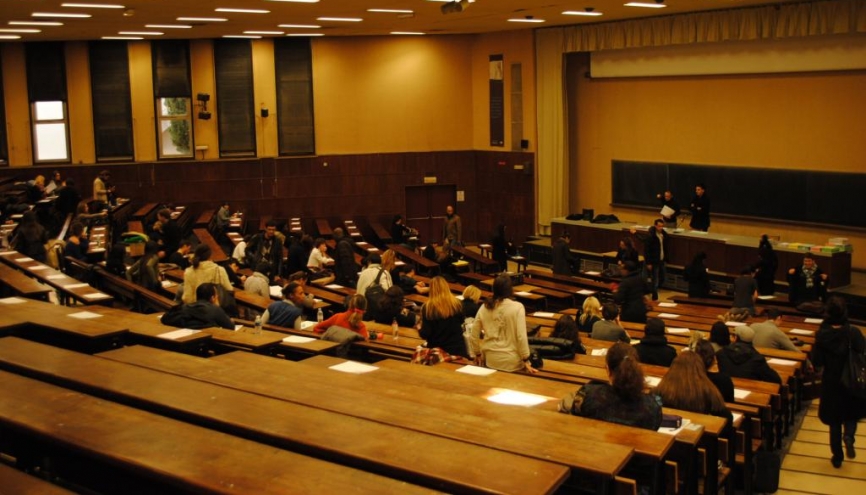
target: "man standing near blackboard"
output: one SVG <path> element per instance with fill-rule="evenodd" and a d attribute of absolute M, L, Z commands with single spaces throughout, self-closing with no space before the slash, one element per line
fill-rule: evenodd
<path fill-rule="evenodd" d="M 705 185 L 701 183 L 695 187 L 695 194 L 688 209 L 691 211 L 692 217 L 690 224 L 691 229 L 698 231 L 708 231 L 710 224 L 710 201 L 706 194 L 706 190 Z"/>
<path fill-rule="evenodd" d="M 661 215 L 667 228 L 673 229 L 677 228 L 677 218 L 681 211 L 678 202 L 674 199 L 671 191 L 667 190 L 662 194 L 658 194 L 657 197 L 660 201 L 662 205 Z"/>

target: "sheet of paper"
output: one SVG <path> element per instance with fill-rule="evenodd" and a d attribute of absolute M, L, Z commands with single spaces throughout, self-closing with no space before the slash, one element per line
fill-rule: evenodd
<path fill-rule="evenodd" d="M 648 386 L 653 387 L 657 387 L 662 379 L 660 377 L 650 376 L 645 376 L 645 382 Z"/>
<path fill-rule="evenodd" d="M 749 396 L 750 395 L 750 391 L 735 388 L 734 393 L 734 397 L 737 399 L 743 399 Z"/>
<path fill-rule="evenodd" d="M 455 370 L 456 371 L 462 373 L 479 376 L 487 376 L 497 372 L 495 371 L 497 370 L 471 365 L 467 365 L 462 367 Z"/>
<path fill-rule="evenodd" d="M 757 299 L 764 300 L 770 300 L 775 299 L 775 296 L 771 295 L 762 295 L 757 297 L 759 298 Z"/>
<path fill-rule="evenodd" d="M 292 335 L 283 339 L 283 342 L 290 343 L 300 344 L 312 342 L 318 339 L 314 338 L 294 335 Z"/>
<path fill-rule="evenodd" d="M 738 423 L 743 416 L 743 414 L 741 413 L 736 412 L 732 412 L 733 421 L 734 423 Z"/>
<path fill-rule="evenodd" d="M 0 251 L 0 256 L 10 255 L 13 254 L 18 254 L 14 251 L 2 251 L 1 253 Z"/>
<path fill-rule="evenodd" d="M 773 364 L 787 366 L 796 366 L 797 362 L 796 361 L 777 358 L 771 358 L 767 359 L 767 364 Z"/>
<path fill-rule="evenodd" d="M 66 289 L 74 289 L 86 287 L 89 285 L 85 283 L 76 283 L 78 284 L 74 284 L 66 285 L 63 287 Z"/>
<path fill-rule="evenodd" d="M 316 322 L 310 321 L 303 321 L 301 324 L 301 329 L 304 330 L 308 330 L 313 328 L 316 324 Z"/>
<path fill-rule="evenodd" d="M 338 284 L 329 284 L 324 287 L 331 289 L 341 289 L 344 287 Z"/>
<path fill-rule="evenodd" d="M 689 328 L 677 327 L 668 327 L 667 330 L 668 333 L 677 334 L 687 334 L 691 333 Z"/>
<path fill-rule="evenodd" d="M 180 329 L 157 335 L 158 337 L 166 339 L 175 340 L 188 336 L 196 334 L 200 332 L 200 330 L 184 329 Z"/>
<path fill-rule="evenodd" d="M 23 258 L 18 258 L 14 260 L 17 262 L 22 263 L 27 262 L 34 261 L 32 258 L 28 257 L 21 257 Z"/>
<path fill-rule="evenodd" d="M 592 349 L 591 351 L 591 355 L 596 356 L 606 356 L 607 352 L 607 348 L 603 348 L 599 349 Z"/>
<path fill-rule="evenodd" d="M 743 326 L 747 325 L 743 322 L 731 321 L 727 321 L 726 323 L 725 321 L 725 325 L 729 327 L 735 327 Z"/>
<path fill-rule="evenodd" d="M 593 276 L 600 276 L 601 274 L 600 272 L 596 271 L 586 271 L 585 274 Z"/>
<path fill-rule="evenodd" d="M 538 311 L 532 314 L 534 316 L 542 318 L 553 318 L 555 315 L 555 313 L 549 312 L 544 312 Z"/>
<path fill-rule="evenodd" d="M 676 212 L 672 208 L 666 205 L 664 205 L 660 211 L 661 216 L 666 217 L 670 217 Z"/>
<path fill-rule="evenodd" d="M 66 315 L 73 318 L 82 319 L 90 319 L 102 317 L 103 315 L 87 311 L 83 311 Z"/>
<path fill-rule="evenodd" d="M 789 333 L 793 334 L 810 336 L 815 334 L 815 332 L 810 330 L 799 329 L 795 328 L 795 329 L 790 330 Z"/>
<path fill-rule="evenodd" d="M 96 300 L 101 299 L 110 298 L 111 296 L 101 293 L 93 293 L 89 294 L 85 294 L 83 297 L 86 299 L 91 300 Z"/>
<path fill-rule="evenodd" d="M 29 270 L 34 271 L 48 270 L 51 267 L 44 265 L 39 265 L 37 266 L 29 267 Z"/>
<path fill-rule="evenodd" d="M 668 313 L 659 313 L 658 316 L 660 318 L 672 319 L 679 318 L 680 315 L 676 314 Z"/>
<path fill-rule="evenodd" d="M 677 307 L 677 303 L 663 302 L 659 303 L 658 304 L 659 307 L 663 307 L 672 308 Z"/>
<path fill-rule="evenodd" d="M 495 403 L 509 405 L 517 405 L 527 407 L 531 407 L 554 399 L 545 396 L 506 389 L 493 389 L 494 394 L 487 397 L 487 400 Z"/>
<path fill-rule="evenodd" d="M 46 278 L 49 280 L 58 280 L 66 278 L 66 275 L 61 273 L 60 274 L 56 274 L 48 275 Z"/>
<path fill-rule="evenodd" d="M 236 324 L 234 328 L 235 331 L 239 331 L 244 328 L 242 324 Z"/>
<path fill-rule="evenodd" d="M 269 291 L 270 297 L 277 298 L 282 298 L 282 288 L 278 285 L 272 285 L 274 286 L 269 286 Z"/>
<path fill-rule="evenodd" d="M 595 291 L 590 290 L 586 289 L 580 289 L 582 290 L 578 290 L 576 293 L 581 295 L 590 296 L 595 294 Z"/>
<path fill-rule="evenodd" d="M 523 291 L 519 291 L 514 293 L 516 294 L 514 295 L 525 297 L 533 295 L 529 292 Z"/>
<path fill-rule="evenodd" d="M 805 321 L 805 323 L 816 324 L 821 324 L 823 320 L 819 318 L 806 318 Z"/>
<path fill-rule="evenodd" d="M 5 304 L 22 304 L 26 302 L 24 299 L 16 297 L 6 297 L 8 298 L 4 298 L 0 299 L 0 303 Z"/>
<path fill-rule="evenodd" d="M 177 285 L 175 282 L 168 280 L 164 280 L 162 281 L 161 282 L 161 286 L 165 288 L 169 288 L 173 287 Z"/>
<path fill-rule="evenodd" d="M 353 361 L 345 361 L 343 363 L 329 367 L 330 369 L 347 373 L 360 374 L 371 372 L 380 369 L 377 367 Z"/>
<path fill-rule="evenodd" d="M 631 345 L 635 345 L 640 344 L 640 340 L 639 339 L 635 339 L 631 338 L 629 344 Z"/>
<path fill-rule="evenodd" d="M 659 432 L 671 435 L 676 435 L 684 429 L 694 429 L 690 424 L 690 420 L 683 418 L 681 424 L 680 428 L 666 428 L 662 427 L 658 429 Z"/>

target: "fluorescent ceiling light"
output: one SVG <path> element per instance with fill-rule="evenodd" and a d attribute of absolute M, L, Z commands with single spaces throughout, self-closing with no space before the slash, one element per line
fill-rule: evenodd
<path fill-rule="evenodd" d="M 140 37 L 130 36 L 104 36 L 100 39 L 107 40 L 142 40 L 145 38 Z"/>
<path fill-rule="evenodd" d="M 266 14 L 271 12 L 269 10 L 255 9 L 228 8 L 216 8 L 215 10 L 216 12 L 233 13 L 240 13 L 261 14 Z"/>
<path fill-rule="evenodd" d="M 261 36 L 253 35 L 224 35 L 221 37 L 226 38 L 249 39 L 261 39 Z"/>
<path fill-rule="evenodd" d="M 315 25 L 295 24 L 279 24 L 278 27 L 285 28 L 311 29 L 319 29 L 322 27 L 319 25 Z"/>
<path fill-rule="evenodd" d="M 12 40 L 21 39 L 21 36 L 19 35 L 0 35 L 0 39 L 5 40 Z"/>
<path fill-rule="evenodd" d="M 294 37 L 311 37 L 324 36 L 324 34 L 322 33 L 290 33 L 285 36 Z"/>
<path fill-rule="evenodd" d="M 525 18 L 511 18 L 513 19 L 508 19 L 508 22 L 512 22 L 533 23 L 541 23 L 545 22 L 545 20 L 532 18 L 531 19 Z"/>
<path fill-rule="evenodd" d="M 185 22 L 225 22 L 228 20 L 225 18 L 221 18 L 199 17 L 179 17 L 175 20 Z"/>
<path fill-rule="evenodd" d="M 244 31 L 244 34 L 261 35 L 282 35 L 286 33 L 283 31 L 254 31 L 250 30 L 252 31 Z"/>
<path fill-rule="evenodd" d="M 64 18 L 88 18 L 93 17 L 89 14 L 71 13 L 59 13 L 37 12 L 31 13 L 32 17 L 46 17 L 51 18 L 55 17 Z"/>
<path fill-rule="evenodd" d="M 117 33 L 120 35 L 143 36 L 156 36 L 163 35 L 163 32 L 155 31 L 121 31 Z"/>
<path fill-rule="evenodd" d="M 39 29 L 14 28 L 0 28 L 0 33 L 39 33 L 42 31 Z"/>
<path fill-rule="evenodd" d="M 360 22 L 364 19 L 360 18 L 337 17 L 318 17 L 317 20 L 320 21 L 343 22 Z"/>
<path fill-rule="evenodd" d="M 83 3 L 62 3 L 61 6 L 71 8 L 91 8 L 114 9 L 123 9 L 126 7 L 122 5 L 112 4 L 105 4 Z"/>
<path fill-rule="evenodd" d="M 9 21 L 9 25 L 34 26 L 63 26 L 63 22 L 41 21 Z"/>
<path fill-rule="evenodd" d="M 590 11 L 565 11 L 561 13 L 564 15 L 581 16 L 601 16 L 604 14 L 600 12 Z"/>
<path fill-rule="evenodd" d="M 388 13 L 409 14 L 414 13 L 414 11 L 409 9 L 385 9 L 371 8 L 366 10 L 369 12 L 378 13 Z"/>
<path fill-rule="evenodd" d="M 400 31 L 399 31 L 393 31 L 389 34 L 396 35 L 409 35 L 416 36 L 425 35 L 425 33 L 423 32 Z"/>
<path fill-rule="evenodd" d="M 317 3 L 320 1 L 318 0 L 268 0 L 271 1 L 277 2 L 296 3 Z"/>
<path fill-rule="evenodd" d="M 637 2 L 630 2 L 623 5 L 626 6 L 633 7 L 654 8 L 664 8 L 667 6 L 663 3 L 659 3 Z"/>
<path fill-rule="evenodd" d="M 148 28 L 161 29 L 191 29 L 192 27 L 191 25 L 173 24 L 148 24 L 144 26 Z"/>

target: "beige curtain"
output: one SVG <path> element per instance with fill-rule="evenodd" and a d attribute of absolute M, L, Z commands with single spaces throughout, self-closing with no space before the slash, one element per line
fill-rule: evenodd
<path fill-rule="evenodd" d="M 568 136 L 563 66 L 565 53 L 727 41 L 739 41 L 856 33 L 866 33 L 866 0 L 826 0 L 667 16 L 644 19 L 536 30 L 536 74 L 538 142 L 537 158 L 538 196 L 537 222 L 539 233 L 548 233 L 551 219 L 567 215 L 571 185 L 568 180 Z"/>

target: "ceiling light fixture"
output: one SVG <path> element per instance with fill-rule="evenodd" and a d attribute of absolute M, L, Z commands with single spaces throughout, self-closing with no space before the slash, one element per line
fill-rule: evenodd
<path fill-rule="evenodd" d="M 192 27 L 191 25 L 173 24 L 147 24 L 144 26 L 148 28 L 159 29 L 191 29 Z"/>
<path fill-rule="evenodd" d="M 633 7 L 652 8 L 664 8 L 667 6 L 663 2 L 663 0 L 659 1 L 657 0 L 657 3 L 643 2 L 630 2 L 623 5 L 626 6 Z"/>
<path fill-rule="evenodd" d="M 117 33 L 120 35 L 143 36 L 160 36 L 165 34 L 163 32 L 155 31 L 121 31 Z"/>
<path fill-rule="evenodd" d="M 318 0 L 267 0 L 270 1 L 278 2 L 295 3 L 317 3 L 320 1 Z"/>
<path fill-rule="evenodd" d="M 508 19 L 508 22 L 529 23 L 542 23 L 546 21 L 542 19 L 536 19 L 530 16 L 525 17 L 527 18 L 516 18 Z"/>
<path fill-rule="evenodd" d="M 423 32 L 400 31 L 399 31 L 394 31 L 389 34 L 396 35 L 403 35 L 418 36 L 425 35 L 425 33 Z"/>
<path fill-rule="evenodd" d="M 292 37 L 320 37 L 325 35 L 322 33 L 290 33 L 285 36 Z"/>
<path fill-rule="evenodd" d="M 42 31 L 39 29 L 14 28 L 0 28 L 0 33 L 39 33 Z"/>
<path fill-rule="evenodd" d="M 104 4 L 82 3 L 62 3 L 60 6 L 70 8 L 90 8 L 113 9 L 123 9 L 126 7 L 122 5 L 112 4 Z"/>
<path fill-rule="evenodd" d="M 316 20 L 326 22 L 359 22 L 363 21 L 363 18 L 335 17 L 318 17 Z"/>
<path fill-rule="evenodd" d="M 566 11 L 562 12 L 563 15 L 580 16 L 602 16 L 603 13 L 595 11 L 593 7 L 586 7 L 585 11 Z"/>
<path fill-rule="evenodd" d="M 255 9 L 228 8 L 216 8 L 215 11 L 225 13 L 239 13 L 262 14 L 266 14 L 271 12 L 269 10 Z"/>
<path fill-rule="evenodd" d="M 295 24 L 279 24 L 278 27 L 285 28 L 309 29 L 319 29 L 322 27 L 319 25 L 315 25 Z"/>
<path fill-rule="evenodd" d="M 129 36 L 104 36 L 100 39 L 107 40 L 141 40 L 145 39 L 143 37 Z"/>
<path fill-rule="evenodd" d="M 221 18 L 199 17 L 179 17 L 175 20 L 185 22 L 225 22 L 228 20 L 225 18 Z"/>
<path fill-rule="evenodd" d="M 21 36 L 19 35 L 0 35 L 0 40 L 14 40 L 21 39 Z"/>
<path fill-rule="evenodd" d="M 88 18 L 93 17 L 89 14 L 75 13 L 61 13 L 39 12 L 35 12 L 31 14 L 32 17 L 43 18 Z"/>
<path fill-rule="evenodd" d="M 251 30 L 249 31 L 244 31 L 244 34 L 257 35 L 282 35 L 286 33 L 283 31 L 257 31 Z"/>
<path fill-rule="evenodd" d="M 9 25 L 32 26 L 61 26 L 65 25 L 61 22 L 43 21 L 9 21 L 8 23 Z"/>
<path fill-rule="evenodd" d="M 223 35 L 222 38 L 244 39 L 261 39 L 261 36 L 255 35 Z"/>
<path fill-rule="evenodd" d="M 367 10 L 368 12 L 377 13 L 388 13 L 407 14 L 411 14 L 415 12 L 410 9 L 388 9 L 372 8 Z"/>

